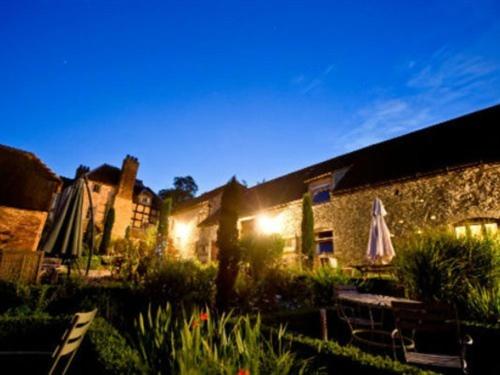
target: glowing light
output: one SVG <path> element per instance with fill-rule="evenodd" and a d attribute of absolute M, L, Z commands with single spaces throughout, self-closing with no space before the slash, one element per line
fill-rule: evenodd
<path fill-rule="evenodd" d="M 176 237 L 180 239 L 181 241 L 185 241 L 189 236 L 191 231 L 191 226 L 187 223 L 177 222 L 175 225 L 175 233 Z"/>
<path fill-rule="evenodd" d="M 265 234 L 276 234 L 282 232 L 283 224 L 282 215 L 277 215 L 273 217 L 265 215 L 259 215 L 257 218 L 257 227 L 260 233 Z"/>

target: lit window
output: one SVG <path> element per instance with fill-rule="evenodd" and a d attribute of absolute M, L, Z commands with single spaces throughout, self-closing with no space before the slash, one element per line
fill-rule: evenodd
<path fill-rule="evenodd" d="M 498 225 L 495 221 L 495 223 L 485 223 L 484 226 L 487 234 L 489 235 L 493 235 L 497 234 L 498 230 Z"/>
<path fill-rule="evenodd" d="M 454 227 L 456 237 L 459 238 L 469 236 L 478 238 L 487 235 L 496 235 L 498 232 L 498 221 L 489 219 L 474 219 L 467 222 L 458 225 Z"/>
<path fill-rule="evenodd" d="M 457 238 L 465 237 L 466 235 L 466 227 L 464 226 L 459 226 L 455 227 L 455 233 Z"/>

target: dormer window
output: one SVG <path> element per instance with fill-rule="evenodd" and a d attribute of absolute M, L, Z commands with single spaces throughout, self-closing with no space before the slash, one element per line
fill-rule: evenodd
<path fill-rule="evenodd" d="M 331 201 L 330 200 L 330 192 L 332 188 L 332 179 L 331 174 L 327 174 L 305 182 L 309 183 L 309 192 L 311 196 L 313 204 L 319 204 Z"/>

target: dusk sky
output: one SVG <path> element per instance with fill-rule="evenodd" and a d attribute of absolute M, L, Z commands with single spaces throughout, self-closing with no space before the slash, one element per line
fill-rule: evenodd
<path fill-rule="evenodd" d="M 31 0 L 0 0 L 0 143 L 32 151 L 58 174 L 72 177 L 79 163 L 94 167 L 104 163 L 120 166 L 126 153 L 140 158 L 139 178 L 156 190 L 170 186 L 175 176 L 192 175 L 199 184 L 200 192 L 219 186 L 234 175 L 252 185 L 332 157 L 392 137 L 495 104 L 500 103 L 500 1 L 300 1 L 183 1 Z"/>

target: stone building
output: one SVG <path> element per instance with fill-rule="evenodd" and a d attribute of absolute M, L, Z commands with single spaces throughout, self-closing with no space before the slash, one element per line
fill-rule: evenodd
<path fill-rule="evenodd" d="M 146 228 L 157 223 L 161 201 L 154 191 L 144 185 L 142 181 L 136 178 L 139 167 L 137 158 L 127 155 L 123 161 L 121 169 L 108 164 L 104 164 L 92 170 L 85 166 L 79 166 L 76 171 L 75 178 L 85 174 L 89 182 L 95 223 L 98 230 L 102 230 L 108 210 L 112 207 L 115 209 L 115 220 L 112 232 L 112 238 L 119 238 L 124 237 L 126 230 L 130 227 L 132 236 L 140 237 Z M 86 229 L 90 216 L 90 202 L 85 194 L 83 208 L 85 214 L 84 226 Z M 75 179 L 64 178 L 65 186 L 71 184 Z"/>
<path fill-rule="evenodd" d="M 28 250 L 33 251 L 37 250 L 44 226 L 55 195 L 59 190 L 62 183 L 58 176 L 51 171 L 39 158 L 32 153 L 6 146 L 0 145 L 0 250 Z"/>
<path fill-rule="evenodd" d="M 255 186 L 246 190 L 244 207 L 239 223 L 241 236 L 251 232 L 280 233 L 285 240 L 285 258 L 292 260 L 296 257 L 300 248 L 301 203 L 304 193 L 309 192 L 313 198 L 317 253 L 322 256 L 336 258 L 341 265 L 363 262 L 367 245 L 372 201 L 377 197 L 382 200 L 388 212 L 386 219 L 395 243 L 430 228 L 453 228 L 458 236 L 467 233 L 478 235 L 487 232 L 496 232 L 500 222 L 500 105 L 489 108 L 340 156 Z M 175 231 L 191 249 L 201 248 L 216 239 L 217 219 L 214 211 L 208 209 L 210 200 L 199 196 L 190 215 L 190 231 Z M 183 228 L 185 218 L 175 210 L 173 217 L 178 227 Z M 210 223 L 209 231 L 204 230 L 206 223 Z M 187 252 L 190 257 L 196 252 Z"/>

